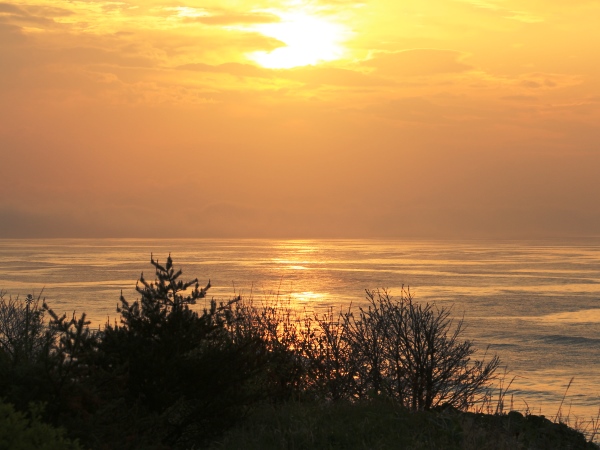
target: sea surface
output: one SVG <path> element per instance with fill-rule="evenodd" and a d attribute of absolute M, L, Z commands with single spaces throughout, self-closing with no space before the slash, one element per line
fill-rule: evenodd
<path fill-rule="evenodd" d="M 215 240 L 55 239 L 51 240 L 0 240 L 0 289 L 7 296 L 41 295 L 56 312 L 85 312 L 96 327 L 119 318 L 115 310 L 121 293 L 129 300 L 136 300 L 135 284 L 142 270 L 149 281 L 155 279 L 150 254 L 163 263 L 170 253 L 176 267 L 183 269 L 183 279 L 198 278 L 201 285 L 211 280 L 210 298 L 226 301 L 238 293 L 257 302 L 280 299 L 315 313 L 365 304 L 365 289 L 387 288 L 393 295 L 408 286 L 417 302 L 435 302 L 439 307 L 451 307 L 456 321 L 465 318 L 465 338 L 473 340 L 481 358 L 486 351 L 499 354 L 506 372 L 504 388 L 513 380 L 506 397 L 507 406 L 555 418 L 568 384 L 574 378 L 562 405 L 561 416 L 568 416 L 571 423 L 596 417 L 600 407 L 600 241 L 501 241 L 259 240 Z"/>

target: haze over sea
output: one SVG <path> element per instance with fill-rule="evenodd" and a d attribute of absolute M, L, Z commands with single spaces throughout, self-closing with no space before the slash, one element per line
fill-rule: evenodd
<path fill-rule="evenodd" d="M 408 285 L 416 300 L 453 308 L 453 315 L 458 320 L 464 315 L 466 326 L 465 337 L 474 340 L 480 352 L 475 355 L 481 357 L 489 344 L 491 353 L 498 353 L 509 372 L 506 380 L 516 377 L 508 396 L 514 393 L 514 408 L 554 416 L 570 379 L 574 377 L 562 413 L 588 420 L 597 414 L 600 406 L 600 241 L 429 241 L 319 240 L 65 239 L 41 240 L 0 240 L 0 289 L 14 297 L 40 293 L 56 312 L 86 312 L 95 327 L 117 318 L 116 307 L 121 291 L 128 300 L 136 300 L 135 283 L 142 271 L 150 281 L 155 276 L 149 263 L 151 253 L 163 263 L 171 253 L 177 269 L 182 267 L 184 280 L 198 278 L 201 285 L 211 280 L 210 298 L 226 300 L 238 293 L 257 302 L 276 297 L 310 311 L 323 311 L 330 307 L 337 309 L 364 304 L 364 289 L 387 288 L 393 295 Z"/>

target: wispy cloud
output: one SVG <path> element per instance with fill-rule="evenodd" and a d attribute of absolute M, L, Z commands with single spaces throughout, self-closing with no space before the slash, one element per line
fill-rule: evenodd
<path fill-rule="evenodd" d="M 513 20 L 526 23 L 533 23 L 542 22 L 545 20 L 542 15 L 520 10 L 515 10 L 504 7 L 497 2 L 486 0 L 454 0 L 461 3 L 465 3 L 482 10 L 486 10 L 494 13 L 505 19 Z"/>
<path fill-rule="evenodd" d="M 0 3 L 0 22 L 21 26 L 41 25 L 47 27 L 57 25 L 55 19 L 73 15 L 73 12 L 65 8 L 31 5 L 19 5 L 8 3 Z"/>
<path fill-rule="evenodd" d="M 196 22 L 208 25 L 215 25 L 219 26 L 230 25 L 245 25 L 271 23 L 279 22 L 280 18 L 276 15 L 267 13 L 246 13 L 224 12 L 217 12 L 215 13 L 210 13 L 193 17 L 188 17 L 184 18 L 184 22 Z"/>
<path fill-rule="evenodd" d="M 459 73 L 471 70 L 473 67 L 463 62 L 464 56 L 462 53 L 453 50 L 433 49 L 411 49 L 394 52 L 380 52 L 376 53 L 369 59 L 363 62 L 362 65 L 374 68 L 377 72 L 399 76 L 415 76 Z"/>

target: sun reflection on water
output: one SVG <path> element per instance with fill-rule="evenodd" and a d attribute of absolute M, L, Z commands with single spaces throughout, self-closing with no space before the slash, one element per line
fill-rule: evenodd
<path fill-rule="evenodd" d="M 291 294 L 291 297 L 294 302 L 317 302 L 325 300 L 328 294 L 314 292 L 310 291 L 303 292 L 295 292 Z"/>

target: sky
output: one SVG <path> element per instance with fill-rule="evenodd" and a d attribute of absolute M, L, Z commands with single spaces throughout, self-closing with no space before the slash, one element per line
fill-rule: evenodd
<path fill-rule="evenodd" d="M 507 238 L 584 237 L 600 235 L 600 27 L 600 2 L 583 0 L 391 0 L 235 1 L 153 0 L 95 1 L 32 0 L 0 2 L 0 237 L 185 237 L 366 238 Z"/>

